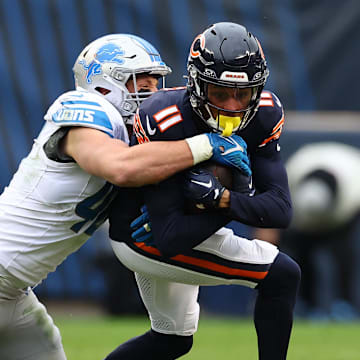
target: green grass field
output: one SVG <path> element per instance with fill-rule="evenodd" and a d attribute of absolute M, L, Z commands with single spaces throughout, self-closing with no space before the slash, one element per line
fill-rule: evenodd
<path fill-rule="evenodd" d="M 119 317 L 115 318 L 103 317 L 85 317 L 60 315 L 53 318 L 61 331 L 65 350 L 69 360 L 100 360 L 120 343 L 129 338 L 147 331 L 149 327 L 149 321 L 145 318 L 137 318 Z M 360 360 L 360 323 L 322 323 L 304 322 L 299 320 L 295 322 L 288 355 L 288 360 Z M 199 325 L 199 329 L 194 338 L 194 346 L 190 353 L 182 358 L 186 360 L 229 360 L 233 359 L 256 360 L 257 356 L 255 331 L 251 321 L 242 319 L 230 319 L 207 317 L 203 316 Z"/>

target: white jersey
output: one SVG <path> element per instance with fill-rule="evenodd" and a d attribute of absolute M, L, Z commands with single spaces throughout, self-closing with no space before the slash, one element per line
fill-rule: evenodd
<path fill-rule="evenodd" d="M 121 115 L 110 103 L 100 96 L 83 91 L 71 91 L 60 96 L 49 109 L 45 116 L 46 123 L 33 145 L 31 152 L 21 162 L 18 170 L 0 198 L 0 280 L 1 284 L 0 297 L 13 297 L 21 289 L 38 284 L 70 254 L 79 248 L 106 218 L 106 209 L 114 194 L 112 186 L 101 178 L 88 174 L 74 162 L 59 162 L 48 159 L 43 148 L 51 136 L 63 126 L 82 126 L 94 128 L 106 133 L 111 137 L 123 140 L 128 143 L 128 135 Z"/>

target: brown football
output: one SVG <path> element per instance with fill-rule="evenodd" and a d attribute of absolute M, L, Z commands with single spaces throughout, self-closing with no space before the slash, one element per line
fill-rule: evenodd
<path fill-rule="evenodd" d="M 251 182 L 251 178 L 243 174 L 237 169 L 232 167 L 228 167 L 211 161 L 206 161 L 199 165 L 198 164 L 198 168 L 205 169 L 212 172 L 217 178 L 222 185 L 227 189 L 246 194 L 250 194 L 252 191 Z M 206 211 L 214 211 L 214 209 L 205 210 L 201 204 L 197 204 L 189 199 L 186 204 L 186 211 L 191 214 Z"/>
<path fill-rule="evenodd" d="M 233 167 L 229 167 L 216 163 L 212 161 L 207 161 L 200 165 L 200 167 L 211 171 L 218 179 L 223 186 L 228 189 L 237 192 L 246 194 L 250 194 L 254 192 L 252 184 L 251 177 L 244 174 L 239 170 Z"/>
<path fill-rule="evenodd" d="M 211 171 L 217 178 L 222 185 L 226 188 L 230 190 L 233 188 L 233 169 L 229 167 L 210 161 L 208 161 L 203 163 L 200 167 L 207 170 Z"/>

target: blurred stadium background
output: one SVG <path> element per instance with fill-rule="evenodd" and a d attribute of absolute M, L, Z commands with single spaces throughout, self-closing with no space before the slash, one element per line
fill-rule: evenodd
<path fill-rule="evenodd" d="M 286 123 L 281 142 L 283 155 L 285 160 L 304 144 L 321 141 L 336 141 L 360 148 L 360 105 L 358 88 L 360 81 L 359 61 L 360 55 L 360 5 L 359 0 L 195 0 L 0 0 L 0 165 L 0 189 L 6 186 L 22 158 L 29 151 L 32 142 L 42 126 L 45 111 L 58 95 L 73 88 L 72 66 L 78 54 L 87 43 L 104 34 L 117 32 L 137 34 L 153 43 L 173 70 L 167 81 L 168 86 L 183 85 L 188 50 L 193 38 L 212 22 L 231 21 L 243 24 L 260 39 L 270 68 L 270 75 L 266 88 L 275 92 L 284 104 L 286 115 Z M 111 314 L 144 313 L 131 277 L 113 257 L 106 240 L 106 228 L 102 228 L 78 253 L 71 256 L 35 290 L 38 296 L 45 301 L 82 300 L 98 304 Z M 250 290 L 231 286 L 201 289 L 200 300 L 204 312 L 212 314 L 249 315 L 253 304 L 253 294 Z M 322 318 L 356 319 L 360 310 L 360 294 L 353 302 L 333 313 L 333 309 L 315 309 Z M 235 232 L 251 237 L 254 229 L 234 224 Z M 360 284 L 360 269 L 351 269 L 358 281 L 355 286 Z M 299 307 L 298 314 L 306 316 L 310 314 Z M 356 239 L 360 244 L 360 232 L 356 232 Z M 341 292 L 333 299 L 341 300 Z"/>

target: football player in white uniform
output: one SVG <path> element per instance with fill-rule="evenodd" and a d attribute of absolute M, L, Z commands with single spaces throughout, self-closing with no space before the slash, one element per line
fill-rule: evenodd
<path fill-rule="evenodd" d="M 126 124 L 130 123 L 141 100 L 157 90 L 158 80 L 172 71 L 162 60 L 156 49 L 148 42 L 136 36 L 121 34 L 103 36 L 89 44 L 80 54 L 73 68 L 77 90 L 62 94 L 50 107 L 45 116 L 46 121 L 28 156 L 22 160 L 18 170 L 0 198 L 0 360 L 61 360 L 66 359 L 59 332 L 45 308 L 37 299 L 32 290 L 70 254 L 78 249 L 107 218 L 107 208 L 114 194 L 113 184 L 120 186 L 137 186 L 161 180 L 196 163 L 211 158 L 226 159 L 220 146 L 223 139 L 215 134 L 201 135 L 182 141 L 150 143 L 129 148 Z"/>

